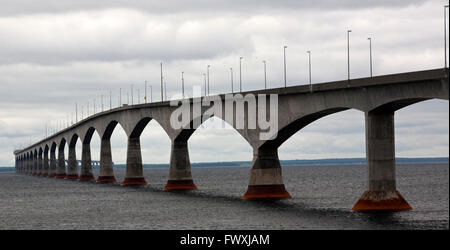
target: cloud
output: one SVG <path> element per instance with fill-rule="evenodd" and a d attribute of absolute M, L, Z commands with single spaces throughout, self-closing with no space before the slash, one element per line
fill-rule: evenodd
<path fill-rule="evenodd" d="M 378 7 L 389 8 L 395 8 L 413 5 L 419 5 L 426 1 L 423 0 L 409 0 L 397 1 L 381 0 L 377 1 L 363 0 L 347 0 L 338 2 L 331 0 L 308 0 L 304 1 L 290 0 L 273 1 L 269 0 L 253 0 L 241 1 L 237 0 L 221 1 L 195 0 L 188 1 L 172 0 L 159 1 L 129 0 L 99 0 L 95 1 L 83 0 L 62 0 L 58 1 L 42 0 L 32 2 L 24 0 L 3 0 L 0 15 L 25 15 L 35 13 L 64 13 L 70 11 L 75 11 L 98 10 L 110 8 L 123 8 L 125 7 L 143 11 L 154 14 L 176 14 L 185 12 L 200 13 L 212 13 L 233 12 L 248 13 L 261 12 L 274 9 L 279 10 L 297 10 L 301 9 L 314 10 L 353 9 L 374 8 Z"/>
<path fill-rule="evenodd" d="M 442 1 L 409 0 L 405 1 L 265 1 L 208 1 L 204 0 L 184 1 L 68 1 L 46 1 L 2 0 L 0 18 L 0 165 L 11 165 L 12 149 L 44 137 L 46 124 L 53 131 L 57 125 L 74 119 L 75 105 L 86 114 L 88 103 L 92 114 L 95 100 L 97 112 L 101 109 L 101 98 L 105 109 L 109 107 L 109 92 L 113 108 L 118 106 L 120 88 L 124 103 L 133 83 L 136 99 L 139 88 L 142 103 L 145 79 L 152 88 L 154 101 L 160 101 L 160 62 L 163 61 L 164 78 L 169 96 L 181 93 L 181 71 L 185 72 L 185 85 L 189 93 L 194 85 L 203 85 L 203 74 L 210 63 L 210 86 L 212 94 L 230 92 L 230 66 L 234 71 L 234 90 L 238 85 L 239 56 L 243 56 L 242 67 L 242 81 L 243 91 L 263 88 L 263 60 L 267 61 L 268 88 L 283 87 L 283 45 L 287 45 L 287 80 L 289 86 L 308 83 L 308 63 L 307 50 L 312 51 L 312 79 L 314 83 L 345 79 L 347 52 L 346 30 L 351 28 L 350 45 L 352 78 L 369 76 L 368 37 L 373 37 L 374 74 L 378 75 L 443 67 Z M 280 157 L 284 159 L 305 158 L 364 157 L 364 114 L 351 110 L 320 119 L 296 134 L 280 148 Z M 397 156 L 446 156 L 448 152 L 448 102 L 431 101 L 410 106 L 396 113 Z M 196 132 L 189 142 L 191 161 L 244 160 L 252 159 L 251 149 L 235 131 L 206 128 Z M 167 163 L 170 156 L 170 142 L 158 125 L 145 130 L 142 139 L 143 160 L 149 163 Z M 118 130 L 112 139 L 114 162 L 124 162 L 126 155 L 126 136 Z M 98 154 L 99 142 L 94 139 L 92 147 L 93 158 Z"/>

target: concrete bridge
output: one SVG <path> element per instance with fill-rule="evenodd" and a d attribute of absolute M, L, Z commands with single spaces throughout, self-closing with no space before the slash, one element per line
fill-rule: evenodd
<path fill-rule="evenodd" d="M 245 92 L 241 95 L 256 94 L 258 112 L 261 104 L 259 99 L 264 98 L 268 102 L 269 98 L 260 94 L 278 94 L 278 108 L 277 137 L 265 140 L 259 138 L 264 129 L 257 128 L 249 128 L 250 119 L 256 118 L 244 108 L 244 115 L 238 113 L 239 108 L 248 107 L 245 97 L 235 100 L 232 116 L 226 117 L 225 113 L 214 114 L 234 127 L 253 148 L 253 160 L 251 168 L 248 189 L 243 198 L 251 199 L 272 198 L 277 199 L 290 197 L 283 184 L 282 171 L 278 157 L 278 147 L 299 130 L 311 123 L 325 116 L 348 109 L 356 109 L 365 113 L 367 174 L 367 189 L 352 209 L 357 210 L 403 210 L 412 209 L 396 189 L 394 122 L 395 111 L 412 104 L 434 98 L 448 100 L 449 96 L 448 68 L 340 81 L 319 84 Z M 188 148 L 188 139 L 203 122 L 202 115 L 211 112 L 210 107 L 202 107 L 198 113 L 193 111 L 196 102 L 210 98 L 222 102 L 221 109 L 225 111 L 224 94 L 213 97 L 184 99 L 184 103 L 190 107 L 189 120 L 179 128 L 172 128 L 170 120 L 171 115 L 178 107 L 170 105 L 169 101 L 119 107 L 93 115 L 49 137 L 23 149 L 14 151 L 17 173 L 60 178 L 84 180 L 94 180 L 91 156 L 90 143 L 93 133 L 97 131 L 101 139 L 100 167 L 97 182 L 116 182 L 112 161 L 110 138 L 117 124 L 121 125 L 128 137 L 126 168 L 126 175 L 121 185 L 145 185 L 141 155 L 140 136 L 146 125 L 153 119 L 159 123 L 171 139 L 171 148 L 169 176 L 165 190 L 188 189 L 196 189 L 192 176 Z M 75 147 L 79 139 L 82 144 L 81 168 L 77 169 Z M 68 166 L 56 159 L 67 159 L 63 152 L 68 145 Z M 235 125 L 238 118 L 244 118 L 244 128 Z M 256 116 L 269 116 L 270 109 L 263 113 L 257 112 Z"/>

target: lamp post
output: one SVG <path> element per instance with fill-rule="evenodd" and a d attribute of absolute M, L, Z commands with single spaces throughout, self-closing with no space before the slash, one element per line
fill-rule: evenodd
<path fill-rule="evenodd" d="M 282 47 L 284 48 L 284 86 L 287 87 L 287 81 L 286 77 L 287 79 L 286 70 L 286 50 L 287 46 Z"/>
<path fill-rule="evenodd" d="M 447 67 L 447 40 L 446 36 L 447 38 L 446 31 L 447 33 L 446 20 L 447 22 L 446 11 L 447 13 L 446 9 L 449 8 L 449 5 L 445 5 L 444 8 L 444 45 L 445 51 L 444 55 L 445 61 L 445 70 Z"/>
<path fill-rule="evenodd" d="M 311 69 L 311 51 L 307 51 L 308 55 L 309 67 L 309 78 L 310 90 L 312 93 L 312 84 Z"/>
<path fill-rule="evenodd" d="M 145 80 L 144 95 L 144 100 L 146 104 L 147 102 L 147 81 Z"/>
<path fill-rule="evenodd" d="M 207 96 L 207 82 L 206 75 L 207 74 L 203 73 L 204 81 L 204 96 Z"/>
<path fill-rule="evenodd" d="M 184 72 L 182 72 L 182 80 L 181 78 L 182 82 L 182 98 L 184 99 L 185 98 L 184 83 Z"/>
<path fill-rule="evenodd" d="M 234 68 L 230 67 L 230 73 L 231 87 L 231 93 L 234 93 L 233 84 L 233 69 Z"/>
<path fill-rule="evenodd" d="M 370 37 L 366 39 L 370 40 L 369 41 L 369 48 L 370 54 L 369 52 L 370 60 L 370 77 L 374 76 L 373 75 L 372 70 L 372 38 Z"/>
<path fill-rule="evenodd" d="M 131 84 L 131 105 L 135 104 L 134 103 L 133 92 L 133 84 Z"/>
<path fill-rule="evenodd" d="M 164 100 L 163 95 L 163 74 L 162 65 L 162 61 L 160 64 L 160 72 L 161 88 L 161 101 L 162 101 Z"/>
<path fill-rule="evenodd" d="M 78 115 L 77 106 L 77 102 L 75 103 L 76 115 L 76 122 L 78 122 Z"/>
<path fill-rule="evenodd" d="M 349 35 L 351 31 L 352 30 L 347 30 L 347 60 L 348 58 L 347 62 L 348 66 L 347 64 L 348 68 L 348 82 L 350 79 L 350 60 L 349 45 Z"/>
<path fill-rule="evenodd" d="M 119 107 L 123 106 L 122 105 L 121 98 L 121 88 L 119 88 Z"/>
<path fill-rule="evenodd" d="M 207 93 L 208 97 L 210 93 L 210 89 L 209 84 L 210 86 L 209 81 L 210 83 L 209 76 L 209 71 L 210 65 L 207 65 Z"/>
<path fill-rule="evenodd" d="M 263 62 L 264 66 L 264 87 L 265 85 L 264 89 L 267 89 L 267 84 L 266 69 L 266 60 L 261 61 Z"/>
<path fill-rule="evenodd" d="M 109 97 L 110 100 L 110 109 L 112 109 L 112 92 L 110 88 L 110 96 L 109 94 L 110 98 Z"/>
<path fill-rule="evenodd" d="M 239 80 L 240 86 L 239 84 L 240 88 L 240 92 L 242 92 L 242 61 L 243 57 L 240 57 L 239 60 Z"/>

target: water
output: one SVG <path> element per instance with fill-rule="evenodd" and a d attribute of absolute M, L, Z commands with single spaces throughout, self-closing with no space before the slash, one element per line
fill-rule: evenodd
<path fill-rule="evenodd" d="M 283 167 L 284 182 L 293 199 L 274 201 L 253 201 L 240 199 L 248 184 L 249 167 L 198 167 L 192 169 L 194 180 L 199 189 L 195 191 L 174 192 L 162 191 L 168 176 L 168 168 L 156 168 L 144 170 L 149 186 L 140 188 L 122 187 L 118 184 L 80 183 L 76 181 L 17 175 L 10 173 L 0 173 L 0 229 L 449 229 L 449 164 L 413 164 L 397 166 L 398 189 L 414 209 L 412 211 L 367 213 L 355 212 L 350 209 L 364 191 L 365 181 L 365 166 L 313 166 Z M 123 170 L 117 170 L 116 176 L 120 181 L 123 177 Z"/>

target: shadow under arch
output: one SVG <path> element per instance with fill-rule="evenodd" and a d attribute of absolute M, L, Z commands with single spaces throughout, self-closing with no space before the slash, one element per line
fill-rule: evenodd
<path fill-rule="evenodd" d="M 333 114 L 347 110 L 351 108 L 340 107 L 333 108 L 327 109 L 300 117 L 296 119 L 292 122 L 285 126 L 280 129 L 277 134 L 277 137 L 272 140 L 267 140 L 259 147 L 263 149 L 266 148 L 278 148 L 287 140 L 293 135 L 308 125 L 318 120 L 319 119 L 327 116 Z"/>
<path fill-rule="evenodd" d="M 142 162 L 148 162 L 152 161 L 152 163 L 168 163 L 170 158 L 170 144 L 171 142 L 170 137 L 167 132 L 156 119 L 151 119 L 145 126 L 141 132 L 140 136 L 140 140 L 142 152 Z M 157 143 L 157 147 L 154 146 L 154 143 Z M 138 124 L 138 126 L 142 126 L 144 124 Z M 152 159 L 148 159 L 148 157 L 152 157 Z M 149 148 L 152 151 L 148 151 Z M 152 145 L 150 146 L 150 142 Z"/>
<path fill-rule="evenodd" d="M 114 132 L 117 131 L 116 128 L 118 124 L 122 132 L 126 135 L 125 131 L 120 123 L 116 120 L 111 120 L 107 125 L 105 129 L 102 134 L 98 133 L 100 138 L 100 163 L 98 177 L 96 181 L 99 183 L 113 183 L 117 182 L 114 172 L 114 166 L 112 152 L 111 143 L 111 139 Z M 86 138 L 89 138 L 89 142 L 92 139 L 93 133 L 98 130 L 90 130 L 91 136 L 86 135 Z"/>
<path fill-rule="evenodd" d="M 177 135 L 174 141 L 186 141 L 193 135 L 195 131 L 208 121 L 211 121 L 211 119 L 217 119 L 221 121 L 222 122 L 222 126 L 228 126 L 234 130 L 250 144 L 250 143 L 247 138 L 243 135 L 241 131 L 235 128 L 228 122 L 221 117 L 216 115 L 214 113 L 210 115 L 210 116 L 203 120 L 203 115 L 198 116 L 191 120 L 189 124 L 183 128 L 181 132 Z"/>

